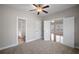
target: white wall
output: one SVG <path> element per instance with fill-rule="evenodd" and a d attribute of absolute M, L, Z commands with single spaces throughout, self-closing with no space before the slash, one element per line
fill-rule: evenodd
<path fill-rule="evenodd" d="M 24 14 L 23 15 L 24 12 L 17 10 L 16 9 L 4 6 L 1 6 L 0 8 L 0 12 L 3 12 L 1 13 L 0 14 L 1 17 L 2 15 L 2 20 L 0 17 L 0 20 L 2 24 L 1 26 L 0 24 L 1 27 L 0 28 L 3 30 L 0 30 L 0 32 L 3 32 L 1 33 L 0 34 L 2 37 L 0 37 L 0 49 L 3 49 L 9 47 L 14 46 L 18 44 L 16 37 L 17 25 L 17 16 L 21 17 L 26 18 L 26 34 L 27 38 L 26 36 L 26 41 L 30 41 L 29 40 L 31 41 L 35 39 L 40 39 L 41 37 L 41 22 L 39 18 L 35 16 L 28 13 Z M 1 11 L 1 10 L 2 10 L 3 11 Z"/>
<path fill-rule="evenodd" d="M 32 15 L 33 16 L 28 18 L 30 19 L 26 18 L 27 22 L 26 20 L 26 31 L 27 29 L 26 34 L 27 32 L 26 36 L 26 40 L 27 38 L 26 42 L 32 41 L 38 39 L 42 38 L 41 37 L 41 21 L 36 17 L 35 17 Z"/>
<path fill-rule="evenodd" d="M 74 18 L 76 19 L 75 22 L 75 47 L 78 48 L 79 48 L 79 15 L 78 18 Z M 78 12 L 78 14 L 79 14 L 79 13 Z"/>
<path fill-rule="evenodd" d="M 2 42 L 1 37 L 2 39 L 2 26 L 1 28 L 2 24 L 2 9 L 1 9 L 0 10 L 0 43 L 3 43 Z M 1 7 L 0 5 L 0 9 Z M 0 45 L 1 45 L 2 44 L 0 44 Z"/>
<path fill-rule="evenodd" d="M 74 25 L 75 27 L 74 17 L 65 17 L 67 18 L 63 18 L 63 35 L 64 39 L 63 40 L 63 44 L 68 45 L 66 46 L 73 47 L 74 49 L 75 45 L 75 30 L 73 29 L 75 29 Z"/>

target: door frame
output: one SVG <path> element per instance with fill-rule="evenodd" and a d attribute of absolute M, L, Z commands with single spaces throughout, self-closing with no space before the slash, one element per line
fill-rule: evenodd
<path fill-rule="evenodd" d="M 50 21 L 46 20 L 45 19 L 44 24 L 44 40 L 51 40 L 50 37 Z M 48 35 L 49 35 L 48 38 L 49 39 L 45 39 L 47 36 L 46 35 L 48 32 L 48 30 L 46 33 L 45 28 L 46 30 L 45 24 L 46 22 L 49 23 L 49 33 Z"/>
<path fill-rule="evenodd" d="M 18 40 L 18 20 L 21 19 L 25 20 L 25 24 L 26 22 L 26 18 L 24 17 L 17 16 L 16 23 L 16 39 L 17 45 L 19 45 Z M 25 32 L 25 37 L 26 35 L 26 30 Z M 26 36 L 25 38 L 25 43 L 26 41 Z M 25 25 L 25 27 L 26 27 L 26 26 Z"/>
<path fill-rule="evenodd" d="M 64 18 L 62 17 L 58 17 L 60 18 L 54 18 L 51 20 L 50 21 L 50 30 L 51 28 L 51 22 L 53 21 L 60 20 Z M 55 33 L 56 27 L 56 23 L 54 21 L 54 31 Z M 54 41 L 53 42 L 56 42 L 56 34 L 54 33 Z M 52 42 L 51 36 L 51 29 L 50 32 L 50 39 Z"/>

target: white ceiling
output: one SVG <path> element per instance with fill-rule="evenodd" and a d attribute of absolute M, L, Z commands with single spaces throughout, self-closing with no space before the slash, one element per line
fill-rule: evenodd
<path fill-rule="evenodd" d="M 68 8 L 75 6 L 74 4 L 50 4 L 48 5 L 51 7 L 44 9 L 48 11 L 48 14 L 43 13 L 43 12 L 39 15 L 38 16 L 42 17 L 46 16 L 45 17 L 57 12 L 62 11 Z M 36 11 L 28 11 L 31 10 L 35 8 L 32 4 L 8 4 L 5 6 L 7 6 L 18 9 L 23 10 L 21 11 L 29 12 L 29 13 L 37 15 Z"/>

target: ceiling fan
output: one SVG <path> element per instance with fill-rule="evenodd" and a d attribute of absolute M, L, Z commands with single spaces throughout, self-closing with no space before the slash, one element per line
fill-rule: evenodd
<path fill-rule="evenodd" d="M 41 12 L 48 13 L 45 9 L 44 11 L 45 8 L 49 8 L 49 5 L 44 6 L 43 4 L 34 4 L 32 5 L 36 7 L 36 8 L 32 10 L 29 11 L 37 11 L 37 15 L 39 15 Z"/>

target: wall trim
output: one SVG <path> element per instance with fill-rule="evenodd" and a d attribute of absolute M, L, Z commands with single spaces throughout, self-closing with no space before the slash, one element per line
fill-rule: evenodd
<path fill-rule="evenodd" d="M 11 45 L 0 48 L 0 50 L 2 50 L 13 47 L 18 46 L 18 44 L 13 44 Z"/>
<path fill-rule="evenodd" d="M 11 45 L 0 48 L 0 50 L 2 50 L 13 47 L 18 46 L 18 44 L 13 44 Z M 28 43 L 32 42 L 36 40 L 40 40 L 42 38 L 38 39 L 27 40 L 26 43 Z"/>
<path fill-rule="evenodd" d="M 74 47 L 78 49 L 79 49 L 79 46 Z"/>
<path fill-rule="evenodd" d="M 26 43 L 29 43 L 36 40 L 40 40 L 42 38 L 38 39 L 26 40 Z"/>

